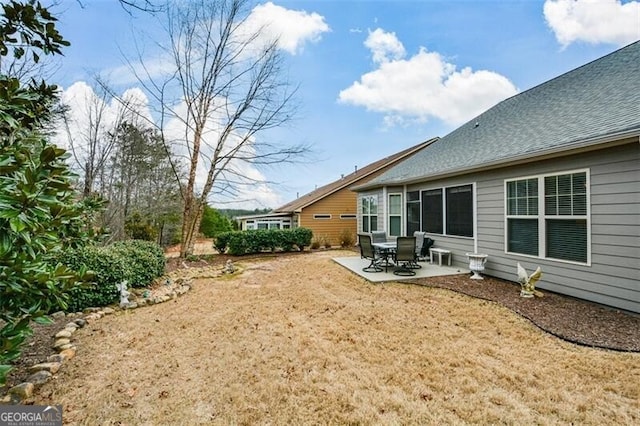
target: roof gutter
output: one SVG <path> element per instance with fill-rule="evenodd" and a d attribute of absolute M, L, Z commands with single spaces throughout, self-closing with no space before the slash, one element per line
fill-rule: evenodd
<path fill-rule="evenodd" d="M 621 145 L 632 142 L 637 138 L 640 144 L 640 128 L 634 128 L 634 129 L 577 141 L 562 146 L 525 154 L 509 157 L 473 166 L 454 169 L 431 175 L 426 175 L 414 178 L 394 181 L 387 181 L 383 183 L 370 184 L 366 183 L 353 188 L 354 191 L 358 192 L 390 186 L 401 185 L 409 185 L 422 182 L 426 180 L 436 180 L 468 173 L 488 170 L 542 160 L 548 157 L 553 157 L 559 154 L 569 155 L 576 151 L 586 152 L 598 149 L 603 145 L 614 146 Z"/>

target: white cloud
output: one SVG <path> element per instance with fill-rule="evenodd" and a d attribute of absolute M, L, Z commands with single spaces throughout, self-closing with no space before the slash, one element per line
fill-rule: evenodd
<path fill-rule="evenodd" d="M 75 157 L 71 161 L 84 162 L 88 153 L 86 149 L 88 138 L 96 136 L 90 134 L 89 122 L 96 122 L 97 115 L 101 113 L 101 124 L 97 132 L 97 140 L 107 140 L 106 134 L 111 130 L 123 111 L 120 103 L 114 99 L 106 100 L 101 96 L 86 82 L 80 80 L 61 92 L 61 100 L 68 108 L 68 133 L 63 121 L 58 122 L 53 140 L 57 145 L 70 149 L 69 133 L 73 139 Z M 209 197 L 213 202 L 222 201 L 226 204 L 217 205 L 221 207 L 255 208 L 276 207 L 281 204 L 281 197 L 265 182 L 266 178 L 260 170 L 246 162 L 234 161 L 231 166 L 235 173 L 244 184 L 236 185 L 233 199 L 238 201 L 228 204 L 230 198 L 213 194 Z M 121 97 L 129 102 L 131 108 L 136 108 L 145 119 L 143 121 L 133 115 L 126 118 L 131 122 L 137 122 L 139 126 L 148 127 L 153 120 L 148 99 L 142 90 L 134 87 L 124 91 Z M 203 145 L 202 156 L 197 172 L 197 190 L 202 190 L 206 177 L 209 163 L 208 159 L 213 150 L 210 145 L 215 143 L 220 129 L 213 118 L 207 126 L 204 136 L 208 144 Z M 185 136 L 189 134 L 183 121 L 177 116 L 168 120 L 165 126 L 165 133 L 176 155 L 185 156 L 188 151 L 184 142 Z M 186 116 L 186 105 L 183 101 L 174 108 L 178 116 Z M 70 164 L 74 170 L 80 171 L 80 164 Z M 234 143 L 233 139 L 225 151 L 228 152 Z"/>
<path fill-rule="evenodd" d="M 155 57 L 148 56 L 143 59 L 143 62 L 138 62 L 132 61 L 131 63 L 107 69 L 101 73 L 102 77 L 109 81 L 110 83 L 124 86 L 138 83 L 140 81 L 152 80 L 169 75 L 175 71 L 176 67 L 174 59 L 169 55 L 165 53 Z"/>
<path fill-rule="evenodd" d="M 634 1 L 623 3 L 619 0 L 546 0 L 543 9 L 545 18 L 549 26 L 553 31 L 559 43 L 564 47 L 576 41 L 582 41 L 593 44 L 606 43 L 622 46 L 640 39 L 640 2 Z"/>
<path fill-rule="evenodd" d="M 304 11 L 293 10 L 275 5 L 270 1 L 264 4 L 256 6 L 249 15 L 245 24 L 250 33 L 258 31 L 262 28 L 263 36 L 269 39 L 279 39 L 279 47 L 291 54 L 295 54 L 301 51 L 304 45 L 308 42 L 316 42 L 320 40 L 323 33 L 330 31 L 329 27 L 325 21 L 323 16 L 315 12 L 311 13 Z"/>
<path fill-rule="evenodd" d="M 339 101 L 359 106 L 363 106 L 369 110 L 386 114 L 384 121 L 386 125 L 396 125 L 412 120 L 424 121 L 435 118 L 452 125 L 458 125 L 468 120 L 504 99 L 517 93 L 516 87 L 505 77 L 497 73 L 485 70 L 474 71 L 468 66 L 457 72 L 456 65 L 446 62 L 439 53 L 421 48 L 417 54 L 407 59 L 399 55 L 405 50 L 394 35 L 378 29 L 371 33 L 365 44 L 371 49 L 378 68 L 361 76 L 360 80 L 340 92 Z M 384 44 L 369 41 L 375 33 L 374 40 L 385 40 Z M 376 61 L 376 55 L 384 57 L 383 61 Z"/>
<path fill-rule="evenodd" d="M 379 28 L 378 28 L 372 32 L 370 31 L 368 36 L 364 43 L 366 47 L 370 49 L 375 63 L 383 63 L 403 58 L 406 54 L 405 48 L 397 38 L 395 33 L 389 33 Z"/>

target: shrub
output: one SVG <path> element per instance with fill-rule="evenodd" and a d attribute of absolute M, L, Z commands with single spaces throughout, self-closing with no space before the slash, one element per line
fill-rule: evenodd
<path fill-rule="evenodd" d="M 214 239 L 213 244 L 214 248 L 220 253 L 222 254 L 226 252 L 229 242 L 230 239 L 233 232 L 222 232 L 217 235 Z"/>
<path fill-rule="evenodd" d="M 87 270 L 92 271 L 94 275 L 93 282 L 75 288 L 71 291 L 67 311 L 78 311 L 88 307 L 96 307 L 108 305 L 119 301 L 119 292 L 115 286 L 126 280 L 130 287 L 144 287 L 148 285 L 157 277 L 164 273 L 165 263 L 164 252 L 157 244 L 145 241 L 135 240 L 116 242 L 109 246 L 103 247 L 89 246 L 73 250 L 66 251 L 60 258 L 61 263 L 75 270 Z"/>
<path fill-rule="evenodd" d="M 340 234 L 339 239 L 340 237 L 340 241 L 341 247 L 345 248 L 349 248 L 354 246 L 355 244 L 355 236 L 352 230 L 348 229 L 343 229 Z"/>
<path fill-rule="evenodd" d="M 105 306 L 118 301 L 119 293 L 115 285 L 127 279 L 127 262 L 121 255 L 112 251 L 105 247 L 89 246 L 82 248 L 66 251 L 61 257 L 61 262 L 75 270 L 86 268 L 94 273 L 93 282 L 81 285 L 71 290 L 67 310 L 71 312 L 80 311 L 85 308 L 96 306 Z"/>
<path fill-rule="evenodd" d="M 163 275 L 165 268 L 165 256 L 161 247 L 155 243 L 147 241 L 137 240 L 128 240 L 114 243 L 107 248 L 120 255 L 127 261 L 127 278 L 129 287 L 139 288 L 147 286 L 157 277 Z"/>
<path fill-rule="evenodd" d="M 312 234 L 311 230 L 304 228 L 297 228 L 293 229 L 265 229 L 242 231 L 237 231 L 222 233 L 217 236 L 214 242 L 214 247 L 221 253 L 227 252 L 232 255 L 240 255 L 256 253 L 267 251 L 273 252 L 279 249 L 283 251 L 292 251 L 295 247 L 299 250 L 303 250 L 305 246 L 310 245 Z"/>

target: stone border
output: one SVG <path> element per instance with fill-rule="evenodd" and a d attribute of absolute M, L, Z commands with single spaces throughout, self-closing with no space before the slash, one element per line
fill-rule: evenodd
<path fill-rule="evenodd" d="M 117 311 L 128 310 L 161 303 L 172 300 L 189 292 L 193 288 L 193 279 L 217 278 L 224 275 L 232 275 L 243 271 L 230 260 L 223 266 L 211 266 L 200 268 L 190 268 L 173 271 L 155 280 L 161 284 L 155 289 L 133 289 L 131 293 L 132 301 L 121 307 L 88 308 L 84 310 L 85 318 L 78 318 L 66 324 L 64 328 L 55 334 L 53 348 L 57 352 L 47 357 L 47 362 L 37 364 L 29 368 L 32 373 L 25 382 L 19 384 L 9 389 L 6 396 L 0 399 L 0 404 L 19 404 L 33 396 L 37 387 L 49 381 L 59 370 L 65 362 L 73 358 L 76 354 L 77 349 L 72 342 L 72 337 L 76 330 L 107 315 L 114 315 Z M 55 318 L 60 318 L 64 316 L 75 317 L 77 313 L 56 312 L 50 315 Z"/>
<path fill-rule="evenodd" d="M 6 396 L 0 399 L 0 404 L 19 404 L 33 396 L 36 388 L 48 382 L 60 369 L 65 362 L 73 358 L 76 354 L 77 348 L 73 345 L 72 338 L 77 329 L 85 326 L 105 316 L 114 314 L 118 311 L 129 310 L 165 302 L 176 298 L 192 290 L 194 277 L 172 279 L 169 275 L 160 279 L 166 281 L 166 288 L 161 288 L 157 295 L 150 297 L 143 297 L 144 293 L 152 290 L 132 291 L 133 301 L 122 307 L 87 308 L 84 312 L 84 318 L 77 318 L 68 323 L 53 336 L 54 342 L 52 347 L 56 352 L 48 357 L 46 362 L 33 365 L 28 369 L 32 374 L 23 382 L 9 389 Z M 55 312 L 51 317 L 78 316 L 76 313 L 65 314 L 64 312 Z"/>

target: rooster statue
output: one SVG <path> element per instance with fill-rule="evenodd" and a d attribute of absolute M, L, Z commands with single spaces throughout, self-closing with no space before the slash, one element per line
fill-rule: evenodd
<path fill-rule="evenodd" d="M 539 267 L 529 276 L 526 270 L 525 270 L 518 261 L 517 266 L 518 281 L 519 281 L 521 285 L 521 296 L 524 297 L 530 298 L 534 296 L 534 295 L 542 298 L 543 294 L 535 289 L 535 285 L 537 281 L 541 278 L 542 274 L 541 268 Z"/>

